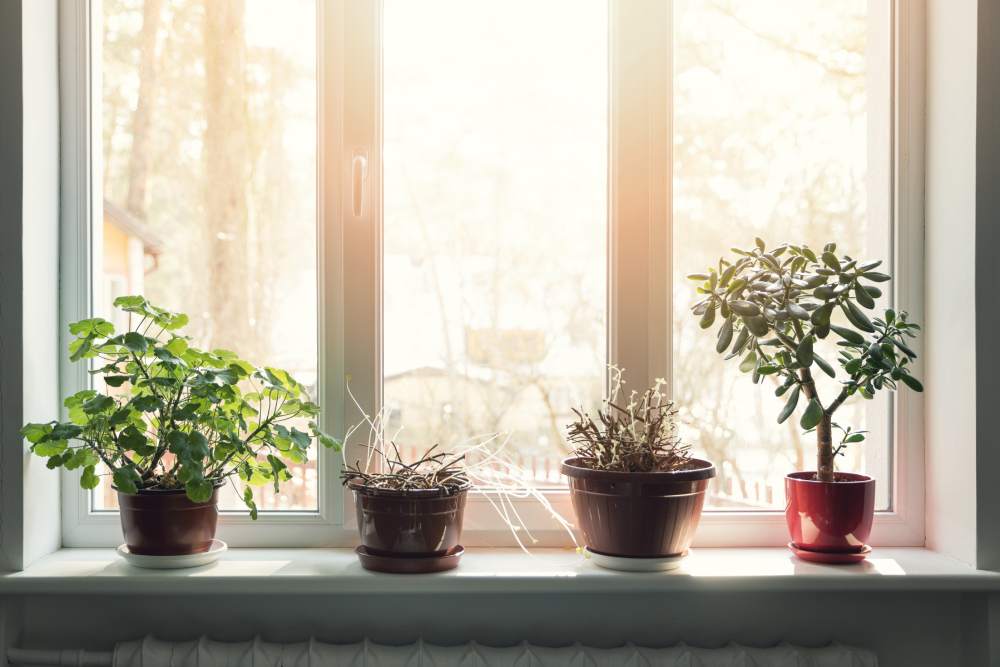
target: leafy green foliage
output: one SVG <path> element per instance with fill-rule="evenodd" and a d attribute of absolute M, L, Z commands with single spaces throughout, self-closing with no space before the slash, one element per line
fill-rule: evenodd
<path fill-rule="evenodd" d="M 65 398 L 69 421 L 26 424 L 21 431 L 36 455 L 45 457 L 49 468 L 82 469 L 81 486 L 90 490 L 100 484 L 96 468 L 103 463 L 118 490 L 131 495 L 143 489 L 184 489 L 191 501 L 209 501 L 215 487 L 236 476 L 252 485 L 279 484 L 292 478 L 287 463 L 305 463 L 311 443 L 317 440 L 325 447 L 339 449 L 341 443 L 318 430 L 315 420 L 320 408 L 309 400 L 302 386 L 283 370 L 268 367 L 258 368 L 227 350 L 202 351 L 194 347 L 178 331 L 189 321 L 187 316 L 154 306 L 139 295 L 116 298 L 114 306 L 131 314 L 131 329 L 118 335 L 111 323 L 98 317 L 80 321 L 68 327 L 75 337 L 68 347 L 72 360 L 93 360 L 93 373 L 102 375 L 108 393 L 87 389 Z M 253 518 L 258 516 L 252 493 L 247 488 L 242 497 Z M 308 418 L 308 433 L 293 425 Z"/>
<path fill-rule="evenodd" d="M 916 355 L 906 342 L 917 335 L 920 327 L 908 320 L 907 312 L 887 309 L 882 316 L 869 315 L 883 291 L 872 283 L 888 282 L 890 275 L 876 271 L 881 261 L 866 262 L 836 254 L 836 244 L 828 243 L 819 253 L 804 245 L 785 244 L 769 250 L 761 239 L 756 239 L 753 249 L 732 249 L 734 256 L 720 259 L 716 267 L 688 277 L 700 284 L 696 290 L 702 297 L 691 309 L 706 330 L 719 321 L 716 350 L 728 359 L 740 358 L 739 368 L 759 384 L 766 376 L 776 376 L 781 382 L 776 395 L 788 395 L 777 420 L 784 423 L 801 404 L 805 407 L 799 423 L 806 431 L 818 430 L 821 460 L 829 460 L 846 445 L 864 440 L 863 432 L 847 430 L 840 446 L 834 454 L 829 436 L 832 415 L 847 399 L 857 394 L 869 399 L 882 389 L 894 390 L 901 384 L 920 392 L 923 385 L 909 373 Z M 812 373 L 813 367 L 842 383 L 840 393 L 826 407 L 819 398 Z M 815 351 L 816 342 L 833 334 L 838 347 L 837 368 Z M 832 322 L 836 312 L 844 318 L 846 326 Z M 808 400 L 800 402 L 800 393 Z"/>

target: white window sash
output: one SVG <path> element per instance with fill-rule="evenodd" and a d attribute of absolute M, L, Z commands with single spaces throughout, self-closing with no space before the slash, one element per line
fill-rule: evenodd
<path fill-rule="evenodd" d="M 324 426 L 337 435 L 362 418 L 345 392 L 346 384 L 372 415 L 381 406 L 382 326 L 381 1 L 324 0 L 318 6 L 318 224 L 320 336 L 319 383 Z M 671 380 L 672 3 L 661 0 L 610 0 L 610 90 L 608 242 L 608 358 L 629 369 L 630 383 L 643 387 L 659 377 Z M 869 107 L 870 159 L 869 202 L 886 204 L 870 212 L 874 219 L 891 221 L 892 236 L 884 244 L 895 274 L 893 301 L 905 305 L 917 322 L 923 315 L 922 97 L 923 9 L 920 3 L 869 1 L 871 53 L 890 53 L 890 62 L 873 58 L 870 76 L 892 84 L 890 109 Z M 90 254 L 100 217 L 99 164 L 100 105 L 90 92 L 100 89 L 99 52 L 99 0 L 61 4 L 63 124 L 63 245 L 62 314 L 64 323 L 90 315 L 92 267 L 101 265 Z M 237 513 L 221 517 L 220 536 L 234 546 L 350 546 L 357 543 L 353 498 L 339 483 L 340 455 L 320 451 L 320 510 L 316 513 L 264 513 L 256 523 Z M 899 392 L 890 415 L 869 415 L 893 441 L 891 510 L 877 513 L 872 542 L 882 546 L 919 546 L 924 542 L 922 405 L 919 393 Z M 788 541 L 783 512 L 704 512 L 694 546 L 776 546 Z M 79 489 L 77 474 L 64 471 L 63 532 L 66 546 L 109 546 L 121 541 L 116 513 L 90 513 L 88 495 Z M 515 541 L 482 493 L 470 495 L 463 541 L 466 546 L 510 546 Z M 515 500 L 536 546 L 568 546 L 573 543 L 537 502 Z M 82 365 L 63 362 L 63 392 L 79 388 L 86 379 Z M 546 491 L 554 509 L 572 521 L 567 490 Z M 891 44 L 878 43 L 886 21 L 891 21 Z M 346 457 L 363 458 L 361 447 L 348 442 Z M 884 142 L 892 142 L 891 161 L 884 161 Z"/>
<path fill-rule="evenodd" d="M 59 4 L 60 36 L 61 147 L 62 179 L 60 309 L 63 326 L 61 342 L 64 350 L 70 339 L 64 325 L 93 315 L 94 286 L 100 285 L 101 245 L 102 218 L 101 151 L 93 148 L 101 146 L 101 39 L 101 0 L 81 0 Z M 349 543 L 349 536 L 342 526 L 343 496 L 338 485 L 337 455 L 318 446 L 318 511 L 262 512 L 255 522 L 243 511 L 221 512 L 218 537 L 234 547 L 314 547 Z M 342 376 L 340 299 L 341 290 L 340 242 L 327 225 L 318 223 L 319 319 L 319 378 L 322 427 L 336 433 L 344 423 L 337 407 L 344 400 L 337 390 Z M 333 215 L 328 187 L 336 176 L 336 169 L 331 169 L 327 157 L 339 153 L 334 127 L 340 110 L 333 81 L 340 75 L 325 64 L 342 60 L 323 39 L 333 21 L 325 2 L 317 2 L 317 60 L 318 140 L 323 148 L 318 152 L 317 173 L 318 218 L 325 223 Z M 101 547 L 118 545 L 123 540 L 117 511 L 92 511 L 90 493 L 79 487 L 80 471 L 62 471 L 62 533 L 64 547 Z M 70 362 L 62 355 L 60 390 L 64 396 L 89 386 L 86 364 Z"/>

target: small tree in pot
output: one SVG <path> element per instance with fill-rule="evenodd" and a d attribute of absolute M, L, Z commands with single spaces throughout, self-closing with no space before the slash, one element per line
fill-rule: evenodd
<path fill-rule="evenodd" d="M 712 463 L 691 457 L 689 446 L 683 444 L 677 434 L 676 407 L 662 392 L 663 379 L 641 394 L 633 390 L 624 402 L 619 401 L 623 382 L 621 369 L 611 367 L 611 391 L 595 418 L 576 410 L 577 420 L 568 426 L 569 441 L 574 448 L 573 454 L 562 463 L 562 471 L 569 479 L 572 503 L 587 547 L 600 565 L 620 569 L 667 569 L 676 566 L 690 544 L 698 524 L 708 483 L 716 475 Z"/>
<path fill-rule="evenodd" d="M 188 338 L 178 333 L 188 320 L 187 316 L 154 306 L 138 295 L 116 298 L 113 305 L 131 315 L 129 331 L 116 334 L 113 324 L 99 317 L 75 322 L 68 328 L 75 337 L 69 346 L 70 360 L 94 363 L 91 373 L 102 376 L 106 391 L 82 390 L 65 399 L 70 421 L 26 424 L 22 430 L 34 454 L 47 458 L 48 468 L 82 469 L 81 486 L 88 490 L 98 486 L 101 464 L 117 489 L 126 544 L 132 553 L 151 555 L 180 555 L 208 550 L 216 531 L 218 490 L 227 479 L 238 477 L 248 484 L 240 495 L 255 520 L 258 515 L 250 485 L 272 484 L 275 488 L 291 478 L 286 462 L 305 463 L 310 444 L 317 439 L 326 447 L 339 448 L 340 444 L 318 430 L 315 422 L 309 420 L 307 433 L 292 423 L 317 417 L 319 408 L 309 401 L 301 385 L 282 369 L 255 367 L 226 350 L 202 351 L 190 345 Z"/>
<path fill-rule="evenodd" d="M 741 371 L 750 373 L 755 384 L 772 375 L 781 379 L 775 394 L 786 399 L 776 421 L 783 423 L 801 406 L 800 426 L 817 435 L 817 471 L 793 474 L 785 481 L 789 496 L 788 518 L 794 545 L 819 551 L 861 551 L 870 530 L 874 498 L 874 480 L 865 476 L 834 472 L 835 457 L 848 445 L 864 441 L 864 434 L 833 422 L 836 411 L 855 394 L 870 399 L 881 389 L 896 389 L 899 384 L 922 392 L 921 383 L 910 374 L 910 364 L 917 357 L 906 341 L 916 336 L 919 326 L 909 321 L 906 311 L 885 310 L 882 317 L 869 317 L 883 291 L 876 285 L 890 280 L 890 276 L 877 270 L 882 261 L 864 261 L 836 254 L 836 244 L 830 243 L 817 253 L 805 245 L 784 244 L 769 250 L 760 238 L 751 249 L 733 249 L 734 257 L 722 259 L 706 273 L 691 275 L 702 297 L 692 308 L 705 330 L 718 323 L 716 350 L 728 359 L 739 358 Z M 816 370 L 840 381 L 840 390 L 825 402 L 819 394 L 814 374 Z M 833 334 L 840 349 L 835 362 L 841 372 L 814 350 L 817 342 Z M 837 506 L 820 507 L 821 499 L 849 493 L 862 496 L 858 503 L 845 496 L 843 504 L 860 517 L 839 515 Z M 834 491 L 817 488 L 809 482 L 842 487 Z M 834 429 L 842 434 L 835 446 Z"/>

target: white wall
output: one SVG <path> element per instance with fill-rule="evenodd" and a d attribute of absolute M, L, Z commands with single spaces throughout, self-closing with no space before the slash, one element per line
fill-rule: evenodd
<path fill-rule="evenodd" d="M 19 568 L 59 546 L 59 480 L 57 474 L 46 469 L 43 461 L 29 458 L 17 429 L 27 420 L 46 421 L 59 417 L 58 336 L 59 123 L 58 112 L 58 56 L 56 0 L 8 0 L 0 3 L 0 86 L 5 92 L 0 98 L 0 222 L 3 242 L 0 246 L 0 453 L 0 550 L 5 568 Z"/>
<path fill-rule="evenodd" d="M 1000 3 L 995 0 L 980 0 L 978 15 L 978 54 L 976 112 L 978 120 L 976 146 L 976 178 L 978 185 L 976 192 L 976 323 L 977 477 L 977 566 L 1000 571 L 1000 485 L 995 477 L 1000 466 L 1000 448 L 996 439 L 997 407 L 1000 403 L 1000 301 L 997 294 L 1000 283 L 1000 127 L 997 122 L 1000 117 L 1000 41 L 996 38 L 1000 29 Z"/>
<path fill-rule="evenodd" d="M 20 2 L 0 2 L 0 91 L 0 166 L 0 231 L 3 241 L 0 245 L 0 554 L 5 567 L 16 566 L 20 561 L 22 523 L 20 513 L 21 492 L 19 468 L 22 460 L 21 440 L 16 431 L 21 415 L 21 248 L 22 157 L 21 34 Z"/>
<path fill-rule="evenodd" d="M 925 314 L 925 404 L 927 545 L 969 563 L 976 563 L 976 439 L 975 274 L 976 172 L 977 0 L 927 0 L 925 204 L 926 253 Z"/>
<path fill-rule="evenodd" d="M 24 157 L 22 218 L 23 334 L 23 421 L 48 421 L 59 417 L 61 405 L 58 370 L 59 350 L 58 294 L 59 236 L 59 144 L 58 31 L 56 0 L 31 0 L 22 3 L 24 77 L 23 82 L 23 145 Z M 27 456 L 24 466 L 24 486 L 38 502 L 26 502 L 23 507 L 25 532 L 23 559 L 26 564 L 60 547 L 60 526 L 53 510 L 59 506 L 59 476 L 46 468 L 43 459 Z"/>

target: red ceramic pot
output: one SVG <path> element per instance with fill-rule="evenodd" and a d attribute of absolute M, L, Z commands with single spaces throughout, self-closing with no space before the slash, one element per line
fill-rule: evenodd
<path fill-rule="evenodd" d="M 835 482 L 823 482 L 816 480 L 814 472 L 794 472 L 785 477 L 786 503 L 786 519 L 791 540 L 797 547 L 811 551 L 842 553 L 863 551 L 869 538 L 873 522 L 875 491 L 875 480 L 869 476 L 853 473 L 835 473 Z"/>
<path fill-rule="evenodd" d="M 354 494 L 359 531 L 362 543 L 368 553 L 378 556 L 426 558 L 443 556 L 453 552 L 460 544 L 465 504 L 468 486 L 449 493 L 439 489 L 416 489 L 403 491 L 368 487 L 353 480 L 348 486 Z"/>
<path fill-rule="evenodd" d="M 141 490 L 136 494 L 118 493 L 120 519 L 126 544 L 131 553 L 145 555 L 186 555 L 208 551 L 215 537 L 218 517 L 217 507 L 219 486 L 215 487 L 210 501 L 203 503 L 195 503 L 188 498 L 184 490 Z"/>
<path fill-rule="evenodd" d="M 715 467 L 709 462 L 692 458 L 692 468 L 670 472 L 645 472 L 633 473 L 596 470 L 580 465 L 577 458 L 568 458 L 562 464 L 561 471 L 569 480 L 573 508 L 586 545 L 591 550 L 605 555 L 629 557 L 664 557 L 682 554 L 689 547 L 699 522 L 709 480 L 715 476 Z"/>

